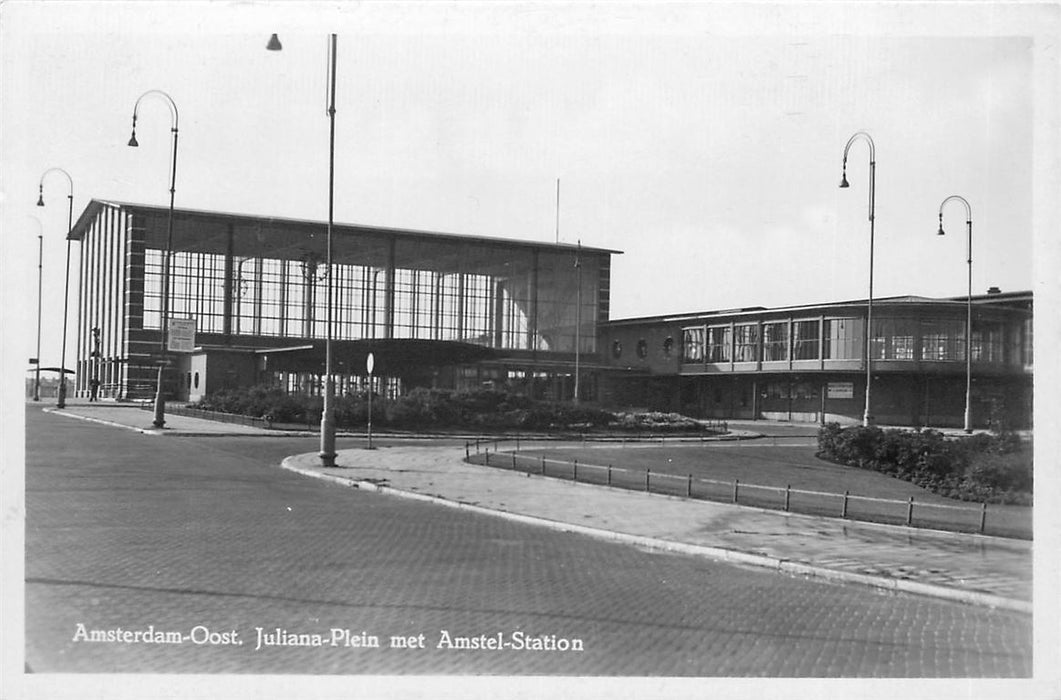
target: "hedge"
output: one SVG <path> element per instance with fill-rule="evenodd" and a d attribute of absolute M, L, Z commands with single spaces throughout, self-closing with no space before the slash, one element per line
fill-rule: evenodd
<path fill-rule="evenodd" d="M 1023 448 L 1020 438 L 1013 433 L 981 434 L 953 439 L 933 430 L 910 431 L 859 426 L 845 428 L 833 422 L 820 428 L 818 436 L 818 457 L 835 463 L 874 470 L 909 481 L 940 495 L 962 500 L 1031 505 L 1033 481 L 1031 452 Z"/>

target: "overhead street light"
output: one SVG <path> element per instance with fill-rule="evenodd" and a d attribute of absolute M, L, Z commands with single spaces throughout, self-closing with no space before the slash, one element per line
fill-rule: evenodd
<path fill-rule="evenodd" d="M 45 171 L 41 176 L 39 186 L 39 198 L 36 206 L 45 207 L 43 196 L 43 186 L 45 178 L 51 173 L 56 172 L 61 173 L 67 180 L 69 189 L 68 194 L 69 205 L 68 212 L 68 229 L 66 249 L 62 341 L 60 365 L 60 380 L 58 389 L 57 408 L 64 408 L 66 404 L 66 356 L 68 315 L 69 281 L 69 274 L 71 239 L 73 202 L 73 184 L 71 176 L 61 168 L 53 167 Z M 38 350 L 38 378 L 39 376 L 39 348 Z"/>
<path fill-rule="evenodd" d="M 332 343 L 333 335 L 333 277 L 332 271 L 333 257 L 334 181 L 335 165 L 335 111 L 337 34 L 332 33 L 329 40 L 328 87 L 329 146 L 328 214 L 326 240 L 327 292 L 327 311 L 325 345 L 325 381 L 322 416 L 320 427 L 320 446 L 319 455 L 322 465 L 328 467 L 334 466 L 336 457 L 335 440 L 333 361 Z M 266 48 L 271 51 L 281 51 L 283 46 L 275 32 L 268 41 Z"/>
<path fill-rule="evenodd" d="M 959 201 L 964 205 L 966 212 L 967 234 L 967 276 L 968 280 L 967 293 L 966 344 L 965 352 L 966 366 L 965 408 L 964 417 L 964 432 L 972 433 L 971 406 L 972 322 L 972 225 L 971 208 L 967 200 L 957 195 L 952 195 L 947 197 L 941 202 L 939 210 L 939 222 L 938 235 L 945 235 L 943 227 L 943 208 L 949 201 Z"/>
<path fill-rule="evenodd" d="M 35 373 L 33 397 L 33 401 L 39 402 L 40 398 L 40 354 L 41 332 L 42 294 L 43 259 L 43 226 L 38 218 L 30 216 L 37 223 L 38 231 L 38 294 L 37 317 L 36 344 L 36 352 L 34 360 L 35 368 Z"/>
<path fill-rule="evenodd" d="M 874 227 L 875 177 L 875 149 L 873 139 L 866 133 L 861 131 L 855 133 L 848 141 L 844 148 L 842 181 L 839 188 L 848 188 L 849 184 L 846 177 L 846 168 L 849 150 L 853 143 L 858 140 L 865 140 L 869 148 L 869 206 L 868 215 L 870 226 L 869 267 L 869 285 L 865 339 L 866 376 L 865 405 L 863 419 L 863 426 L 872 425 L 873 419 L 871 408 L 872 354 L 871 346 L 873 335 L 872 313 L 873 307 Z"/>
<path fill-rule="evenodd" d="M 169 306 L 170 298 L 170 263 L 173 235 L 173 221 L 178 135 L 178 112 L 176 104 L 168 94 L 160 90 L 148 90 L 136 99 L 132 120 L 132 134 L 127 146 L 138 147 L 135 130 L 141 101 L 146 97 L 157 97 L 163 99 L 169 108 L 171 116 L 171 131 L 173 135 L 170 196 L 166 247 L 163 254 L 161 304 L 160 353 L 154 409 L 153 427 L 164 428 L 165 420 L 165 409 L 163 389 L 164 370 L 167 352 Z"/>

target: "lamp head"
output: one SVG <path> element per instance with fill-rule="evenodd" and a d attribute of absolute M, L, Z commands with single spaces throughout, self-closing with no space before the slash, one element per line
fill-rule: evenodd
<path fill-rule="evenodd" d="M 278 51 L 282 50 L 282 45 L 276 33 L 273 33 L 270 38 L 267 44 L 267 50 L 274 51 Z"/>
<path fill-rule="evenodd" d="M 842 188 L 848 188 L 849 184 L 846 178 L 846 170 L 845 170 L 842 175 L 842 179 L 840 184 L 839 187 Z"/>
<path fill-rule="evenodd" d="M 37 206 L 42 207 L 44 206 L 44 203 L 42 194 L 38 197 Z"/>
<path fill-rule="evenodd" d="M 937 235 L 941 236 L 945 235 L 945 233 L 942 224 L 942 216 L 943 218 L 942 211 L 941 211 L 939 215 L 939 225 Z"/>
<path fill-rule="evenodd" d="M 132 132 L 131 137 L 127 145 L 130 147 L 138 147 L 138 143 L 135 134 L 135 128 Z"/>

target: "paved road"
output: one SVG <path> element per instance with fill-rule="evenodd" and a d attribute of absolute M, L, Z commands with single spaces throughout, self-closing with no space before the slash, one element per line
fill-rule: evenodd
<path fill-rule="evenodd" d="M 156 437 L 40 412 L 27 408 L 26 661 L 34 672 L 229 672 L 337 674 L 472 674 L 885 677 L 1013 677 L 1031 673 L 1031 621 L 1028 616 L 913 596 L 886 595 L 861 587 L 810 581 L 678 555 L 661 554 L 474 514 L 334 486 L 278 469 L 282 456 L 315 449 L 311 439 Z M 177 634 L 180 643 L 89 641 L 94 637 L 146 631 Z M 320 634 L 325 646 L 258 646 L 258 628 L 271 637 Z M 510 646 L 503 650 L 457 649 L 464 642 L 489 646 L 499 633 Z"/>

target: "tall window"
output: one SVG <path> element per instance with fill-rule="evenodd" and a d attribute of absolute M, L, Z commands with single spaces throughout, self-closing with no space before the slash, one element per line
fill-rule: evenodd
<path fill-rule="evenodd" d="M 702 362 L 704 358 L 704 327 L 683 328 L 683 362 L 688 363 Z"/>
<path fill-rule="evenodd" d="M 826 345 L 824 352 L 825 359 L 862 359 L 862 337 L 864 326 L 864 320 L 857 318 L 839 318 L 837 319 L 827 319 L 826 324 L 825 341 Z"/>
<path fill-rule="evenodd" d="M 934 320 L 924 319 L 921 323 L 922 360 L 933 361 L 952 361 L 965 359 L 965 322 L 961 320 Z"/>
<path fill-rule="evenodd" d="M 873 347 L 874 352 L 873 359 L 894 360 L 915 360 L 915 339 L 917 323 L 914 319 L 892 318 L 886 318 L 874 321 L 875 335 Z"/>
<path fill-rule="evenodd" d="M 759 342 L 758 326 L 755 324 L 741 324 L 734 327 L 735 339 L 735 346 L 734 361 L 739 362 L 754 362 L 758 360 L 759 346 Z"/>
<path fill-rule="evenodd" d="M 1002 329 L 999 324 L 986 324 L 973 330 L 972 339 L 972 360 L 977 362 L 1001 363 L 1003 359 L 1003 338 Z"/>
<path fill-rule="evenodd" d="M 712 326 L 708 328 L 708 361 L 716 363 L 729 362 L 732 356 L 732 335 L 730 326 Z"/>
<path fill-rule="evenodd" d="M 795 321 L 792 326 L 792 344 L 794 360 L 819 360 L 819 339 L 820 321 L 816 320 Z"/>
<path fill-rule="evenodd" d="M 762 361 L 784 361 L 788 359 L 788 322 L 777 322 L 763 324 L 762 329 L 763 342 L 762 347 Z"/>

